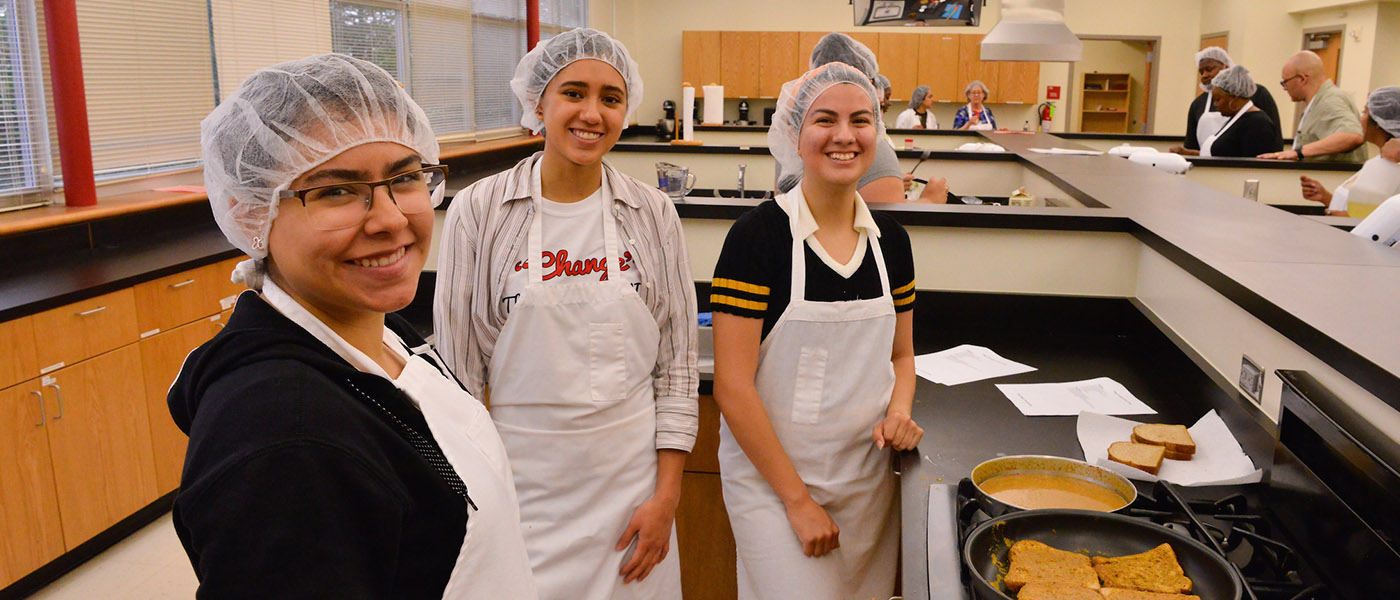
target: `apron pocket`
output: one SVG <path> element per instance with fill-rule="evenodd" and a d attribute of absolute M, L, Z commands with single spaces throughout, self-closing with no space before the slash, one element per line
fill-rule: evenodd
<path fill-rule="evenodd" d="M 589 377 L 592 400 L 597 403 L 610 403 L 624 400 L 626 373 L 626 366 L 624 350 L 624 328 L 622 323 L 590 323 L 588 332 L 589 354 Z"/>
<path fill-rule="evenodd" d="M 825 367 L 828 359 L 828 352 L 826 348 L 818 347 L 803 347 L 801 352 L 797 369 L 797 377 L 794 387 L 791 421 L 799 424 L 814 425 L 818 423 L 820 414 L 824 384 Z"/>

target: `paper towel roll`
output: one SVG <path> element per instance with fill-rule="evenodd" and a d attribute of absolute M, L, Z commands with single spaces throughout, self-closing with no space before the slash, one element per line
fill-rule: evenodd
<path fill-rule="evenodd" d="M 705 85 L 703 88 L 703 99 L 704 99 L 702 123 L 708 125 L 723 125 L 724 89 L 723 85 Z"/>
<path fill-rule="evenodd" d="M 695 88 L 688 86 L 683 87 L 681 113 L 682 111 L 682 140 L 687 141 L 694 141 L 694 126 Z"/>

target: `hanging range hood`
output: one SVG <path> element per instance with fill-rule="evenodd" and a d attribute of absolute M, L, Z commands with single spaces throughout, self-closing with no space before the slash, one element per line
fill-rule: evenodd
<path fill-rule="evenodd" d="M 981 44 L 980 59 L 984 61 L 1071 62 L 1082 60 L 1082 43 L 1064 23 L 1065 0 L 1003 0 L 1000 20 L 984 38 Z"/>

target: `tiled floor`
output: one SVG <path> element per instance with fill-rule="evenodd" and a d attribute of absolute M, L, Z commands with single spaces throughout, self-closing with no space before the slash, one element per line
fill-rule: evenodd
<path fill-rule="evenodd" d="M 35 600 L 86 600 L 100 598 L 111 600 L 133 600 L 188 599 L 194 598 L 197 582 L 188 560 L 173 529 L 171 517 L 168 513 L 157 520 L 32 596 Z"/>

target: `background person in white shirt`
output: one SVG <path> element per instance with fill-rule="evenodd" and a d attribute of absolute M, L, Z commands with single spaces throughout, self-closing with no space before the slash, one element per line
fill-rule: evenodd
<path fill-rule="evenodd" d="M 907 108 L 896 117 L 895 129 L 937 129 L 938 125 L 936 117 L 931 111 L 934 99 L 928 86 L 918 86 L 911 94 L 911 99 Z"/>
<path fill-rule="evenodd" d="M 1395 157 L 1386 152 L 1366 161 L 1357 173 L 1330 192 L 1318 181 L 1305 175 L 1300 176 L 1303 198 L 1327 205 L 1327 214 L 1337 216 L 1366 217 L 1384 200 L 1400 192 L 1400 165 Z M 1363 135 L 1366 141 L 1380 148 L 1391 148 L 1400 133 L 1400 87 L 1388 86 L 1376 89 L 1369 95 L 1362 113 Z"/>
<path fill-rule="evenodd" d="M 675 208 L 660 190 L 618 172 L 603 160 L 640 104 L 643 90 L 638 66 L 621 43 L 594 29 L 577 29 L 559 34 L 538 45 L 519 62 L 511 86 L 523 108 L 522 125 L 545 135 L 544 149 L 508 170 L 471 185 L 456 196 L 445 220 L 434 308 L 435 328 L 443 354 L 472 391 L 489 390 L 490 409 L 514 470 L 525 540 L 541 598 L 581 600 L 680 598 L 680 574 L 673 527 L 684 463 L 698 428 L 698 370 L 694 287 Z"/>

